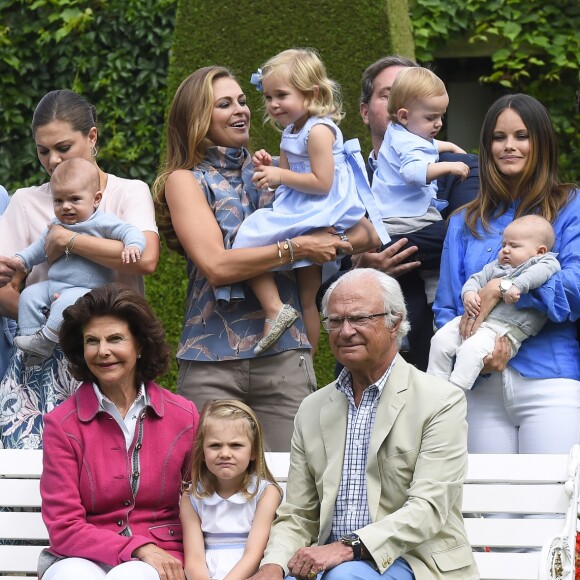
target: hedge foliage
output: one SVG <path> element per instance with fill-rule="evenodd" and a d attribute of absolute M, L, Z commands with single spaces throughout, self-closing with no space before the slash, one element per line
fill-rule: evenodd
<path fill-rule="evenodd" d="M 100 124 L 99 161 L 104 170 L 123 176 L 139 178 L 151 183 L 157 169 L 163 124 L 168 58 L 174 24 L 176 0 L 0 0 L 0 76 L 2 87 L 0 94 L 0 182 L 11 192 L 21 186 L 37 184 L 47 179 L 37 160 L 34 144 L 31 138 L 30 125 L 34 108 L 44 94 L 53 89 L 70 88 L 86 96 L 97 108 Z"/>

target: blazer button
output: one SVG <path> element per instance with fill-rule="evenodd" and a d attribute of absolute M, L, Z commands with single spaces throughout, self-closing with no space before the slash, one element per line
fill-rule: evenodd
<path fill-rule="evenodd" d="M 140 471 L 135 471 L 132 473 L 132 477 L 135 478 L 139 478 L 140 473 L 138 472 Z"/>
<path fill-rule="evenodd" d="M 136 449 L 139 450 L 142 448 L 142 444 L 141 443 L 137 443 L 136 445 Z"/>
<path fill-rule="evenodd" d="M 117 519 L 117 524 L 118 526 L 122 526 L 123 524 L 123 520 L 119 519 L 118 521 Z"/>
<path fill-rule="evenodd" d="M 124 506 L 129 506 L 131 505 L 131 501 L 129 500 L 125 500 L 123 503 Z"/>
<path fill-rule="evenodd" d="M 392 559 L 393 558 L 389 557 L 387 559 L 387 564 L 390 565 L 392 564 Z"/>
<path fill-rule="evenodd" d="M 175 532 L 173 531 L 175 530 L 171 529 L 169 531 L 169 535 L 173 536 Z"/>

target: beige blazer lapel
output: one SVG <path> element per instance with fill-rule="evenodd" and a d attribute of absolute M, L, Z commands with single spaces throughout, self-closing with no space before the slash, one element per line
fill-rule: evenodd
<path fill-rule="evenodd" d="M 378 460 L 379 449 L 392 429 L 396 419 L 407 400 L 408 378 L 408 363 L 397 354 L 395 363 L 386 384 L 383 389 L 377 410 L 369 448 L 366 473 L 367 485 L 367 495 L 370 515 L 374 519 L 379 509 L 381 490 Z"/>
<path fill-rule="evenodd" d="M 338 491 L 338 485 L 342 478 L 342 472 L 346 437 L 348 404 L 345 396 L 332 388 L 327 402 L 321 409 L 320 413 L 321 433 L 327 459 L 326 467 L 322 477 L 322 490 L 320 520 L 320 539 L 326 541 L 330 533 L 333 513 Z"/>

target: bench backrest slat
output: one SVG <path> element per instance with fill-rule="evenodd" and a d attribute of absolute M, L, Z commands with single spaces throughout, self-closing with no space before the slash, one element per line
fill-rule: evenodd
<path fill-rule="evenodd" d="M 11 573 L 20 572 L 35 573 L 37 569 L 37 564 L 39 555 L 43 548 L 42 546 L 4 546 L 0 545 L 0 570 Z"/>
<path fill-rule="evenodd" d="M 563 485 L 570 477 L 568 455 L 470 455 L 466 481 L 463 487 L 463 510 L 466 528 L 482 580 L 537 580 L 540 555 L 540 550 L 547 539 L 563 531 L 565 521 L 564 516 L 569 509 L 571 485 Z M 7 506 L 17 511 L 0 512 L 0 539 L 39 540 L 46 544 L 48 536 L 40 514 L 39 480 L 42 468 L 42 451 L 12 450 L 0 450 L 0 508 Z M 35 573 L 37 557 L 43 546 L 0 546 L 0 573 Z M 267 462 L 275 478 L 285 488 L 289 469 L 289 453 L 266 453 Z M 16 577 L 0 576 L 0 580 L 12 580 Z M 528 552 L 517 552 L 522 548 L 534 548 Z M 488 550 L 500 547 L 501 552 Z"/>

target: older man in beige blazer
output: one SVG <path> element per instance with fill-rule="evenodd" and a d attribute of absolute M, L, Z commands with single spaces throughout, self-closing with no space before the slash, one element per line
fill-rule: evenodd
<path fill-rule="evenodd" d="M 461 516 L 462 484 L 467 470 L 467 445 L 466 404 L 462 390 L 415 369 L 398 355 L 399 342 L 408 330 L 405 303 L 396 280 L 374 269 L 357 269 L 346 274 L 328 289 L 323 301 L 324 322 L 334 355 L 345 367 L 338 380 L 306 398 L 296 415 L 286 500 L 279 509 L 261 566 L 253 580 L 271 580 L 289 574 L 297 578 L 333 580 L 354 578 L 403 580 L 462 579 L 479 578 Z"/>

